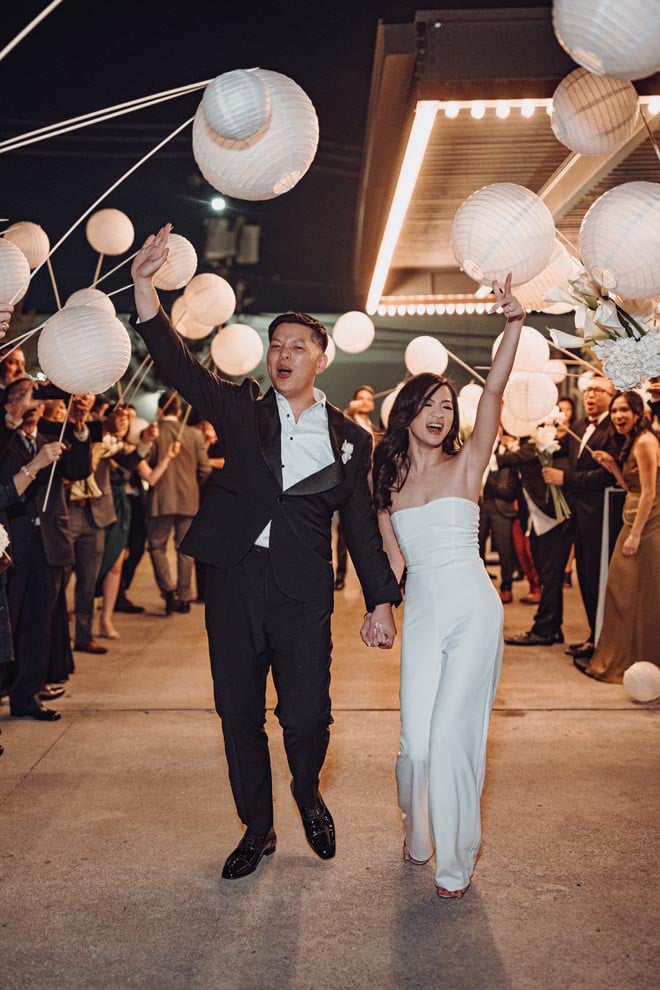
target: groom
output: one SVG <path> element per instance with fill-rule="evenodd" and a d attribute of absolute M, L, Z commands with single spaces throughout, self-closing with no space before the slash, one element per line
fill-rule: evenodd
<path fill-rule="evenodd" d="M 278 700 L 275 712 L 281 724 L 294 793 L 308 842 L 321 859 L 330 859 L 335 853 L 334 822 L 319 792 L 319 776 L 329 742 L 330 708 L 331 616 L 333 608 L 333 577 L 330 536 L 333 512 L 339 510 L 346 541 L 362 585 L 370 618 L 361 632 L 365 644 L 391 648 L 396 631 L 390 605 L 400 603 L 400 593 L 383 549 L 367 483 L 371 459 L 371 437 L 330 404 L 313 383 L 326 366 L 327 333 L 321 323 L 304 313 L 285 313 L 269 326 L 268 372 L 273 388 L 260 398 L 257 382 L 248 378 L 238 387 L 204 369 L 185 348 L 161 309 L 151 278 L 167 258 L 168 225 L 147 240 L 132 265 L 139 330 L 163 375 L 217 431 L 225 447 L 225 466 L 192 525 L 181 549 L 207 564 L 206 618 L 216 709 L 221 718 L 231 786 L 238 813 L 247 831 L 224 865 L 223 879 L 236 879 L 254 872 L 262 856 L 275 852 L 270 760 L 265 725 L 266 676 L 271 667 Z"/>

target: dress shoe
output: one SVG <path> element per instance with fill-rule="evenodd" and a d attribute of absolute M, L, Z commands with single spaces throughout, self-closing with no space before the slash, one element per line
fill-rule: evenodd
<path fill-rule="evenodd" d="M 306 838 L 313 851 L 322 859 L 326 860 L 334 857 L 336 851 L 334 822 L 330 813 L 319 794 L 319 802 L 316 808 L 307 808 L 299 807 Z"/>
<path fill-rule="evenodd" d="M 59 720 L 61 716 L 59 712 L 55 710 L 42 706 L 26 711 L 22 711 L 10 710 L 10 714 L 12 718 L 32 718 L 38 721 L 50 722 Z"/>
<path fill-rule="evenodd" d="M 190 613 L 191 607 L 190 601 L 185 601 L 177 600 L 175 603 L 174 610 L 178 613 L 186 614 Z"/>
<path fill-rule="evenodd" d="M 568 647 L 565 651 L 567 655 L 572 655 L 575 651 L 583 649 L 593 645 L 590 639 L 574 643 L 569 643 Z"/>
<path fill-rule="evenodd" d="M 103 655 L 108 652 L 108 648 L 100 645 L 93 640 L 86 642 L 75 642 L 73 647 L 74 651 L 90 653 L 90 654 Z"/>
<path fill-rule="evenodd" d="M 174 591 L 169 591 L 162 594 L 165 601 L 165 614 L 170 615 L 177 610 L 177 604 L 178 600 Z"/>
<path fill-rule="evenodd" d="M 521 570 L 515 569 L 512 574 L 512 579 L 514 582 L 523 580 L 525 575 Z"/>
<path fill-rule="evenodd" d="M 64 687 L 46 685 L 38 694 L 38 698 L 42 701 L 52 701 L 62 696 L 65 692 Z"/>
<path fill-rule="evenodd" d="M 513 596 L 511 590 L 500 590 L 499 594 L 502 604 L 508 604 L 513 602 Z"/>
<path fill-rule="evenodd" d="M 563 641 L 563 637 L 561 633 L 544 636 L 537 634 L 530 630 L 526 633 L 505 637 L 504 644 L 518 646 L 550 646 Z M 561 639 L 556 638 L 560 635 Z"/>
<path fill-rule="evenodd" d="M 132 614 L 141 614 L 145 611 L 144 607 L 136 605 L 127 598 L 124 597 L 117 600 L 114 607 L 114 611 L 116 612 Z"/>
<path fill-rule="evenodd" d="M 539 592 L 530 592 L 519 599 L 520 603 L 532 605 L 539 605 L 541 596 Z"/>
<path fill-rule="evenodd" d="M 574 659 L 583 660 L 590 660 L 595 652 L 595 648 L 593 643 L 587 642 L 580 647 L 569 651 L 572 655 Z"/>
<path fill-rule="evenodd" d="M 336 577 L 334 584 L 334 589 L 338 591 L 344 589 L 345 585 L 345 579 L 341 577 Z"/>
<path fill-rule="evenodd" d="M 238 879 L 246 876 L 254 872 L 262 857 L 272 855 L 276 848 L 276 836 L 272 826 L 266 833 L 262 834 L 251 833 L 248 829 L 236 848 L 228 857 L 223 868 L 222 879 Z"/>

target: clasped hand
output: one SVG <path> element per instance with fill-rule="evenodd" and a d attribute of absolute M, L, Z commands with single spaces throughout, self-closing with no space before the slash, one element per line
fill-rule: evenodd
<path fill-rule="evenodd" d="M 391 649 L 396 635 L 396 625 L 393 618 L 391 606 L 387 604 L 382 604 L 375 607 L 373 611 L 367 613 L 360 631 L 360 637 L 366 646 L 384 649 Z"/>

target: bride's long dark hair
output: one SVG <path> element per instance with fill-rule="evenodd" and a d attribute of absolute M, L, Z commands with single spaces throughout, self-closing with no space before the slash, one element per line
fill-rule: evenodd
<path fill-rule="evenodd" d="M 392 491 L 400 491 L 406 480 L 410 467 L 408 452 L 408 427 L 422 409 L 426 401 L 441 387 L 446 386 L 450 393 L 453 409 L 453 420 L 451 428 L 441 445 L 444 452 L 453 455 L 460 449 L 459 430 L 459 410 L 456 390 L 452 382 L 436 374 L 425 372 L 414 376 L 402 387 L 395 400 L 390 413 L 387 430 L 375 449 L 373 473 L 373 500 L 376 510 L 388 509 L 392 503 Z"/>

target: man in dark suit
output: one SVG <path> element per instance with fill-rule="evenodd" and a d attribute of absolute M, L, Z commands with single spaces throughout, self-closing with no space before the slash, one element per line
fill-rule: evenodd
<path fill-rule="evenodd" d="M 246 834 L 224 864 L 223 877 L 231 880 L 253 872 L 262 857 L 275 851 L 270 760 L 264 727 L 266 677 L 272 667 L 292 786 L 309 844 L 323 860 L 335 854 L 334 822 L 319 792 L 319 777 L 329 741 L 330 707 L 331 614 L 334 606 L 330 522 L 338 509 L 370 614 L 362 636 L 367 644 L 391 648 L 396 631 L 389 604 L 400 602 L 400 592 L 383 550 L 368 486 L 372 439 L 314 388 L 315 376 L 327 366 L 325 327 L 307 314 L 287 313 L 273 320 L 269 329 L 268 372 L 274 387 L 261 399 L 256 381 L 247 379 L 238 387 L 202 368 L 178 338 L 159 306 L 151 278 L 167 258 L 168 225 L 142 247 L 132 266 L 139 330 L 165 379 L 224 437 L 226 462 L 220 479 L 204 501 L 183 545 L 183 550 L 208 563 L 206 614 L 216 708 L 221 717 L 232 792 Z"/>
<path fill-rule="evenodd" d="M 572 513 L 571 525 L 578 579 L 590 632 L 583 642 L 570 644 L 566 652 L 579 659 L 589 659 L 594 651 L 596 618 L 598 599 L 605 489 L 612 484 L 612 475 L 593 460 L 590 450 L 604 450 L 616 457 L 620 446 L 620 441 L 611 423 L 608 410 L 615 388 L 608 378 L 596 375 L 590 380 L 583 394 L 585 417 L 576 422 L 573 431 L 577 436 L 566 435 L 562 438 L 557 465 L 543 469 L 544 481 L 562 487 Z"/>

